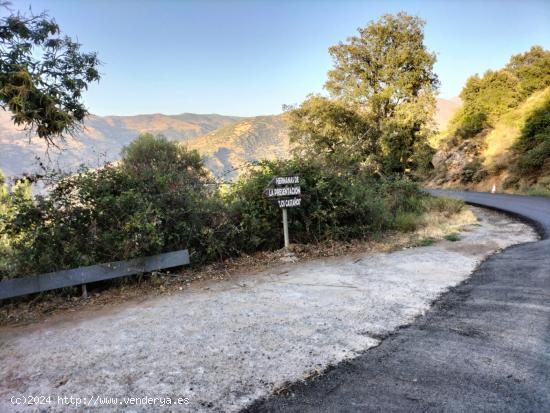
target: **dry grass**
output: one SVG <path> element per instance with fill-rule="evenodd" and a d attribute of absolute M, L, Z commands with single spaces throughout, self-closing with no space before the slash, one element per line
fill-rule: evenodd
<path fill-rule="evenodd" d="M 485 159 L 484 165 L 490 169 L 498 168 L 501 165 L 505 166 L 509 164 L 510 160 L 510 154 L 509 150 L 519 137 L 527 119 L 534 111 L 541 107 L 547 101 L 550 96 L 550 87 L 546 89 L 536 92 L 517 108 L 503 115 L 495 125 L 494 129 L 489 133 L 485 139 L 486 147 L 482 154 Z"/>

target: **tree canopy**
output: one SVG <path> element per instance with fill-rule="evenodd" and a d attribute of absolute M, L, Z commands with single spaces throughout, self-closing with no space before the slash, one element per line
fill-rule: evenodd
<path fill-rule="evenodd" d="M 33 131 L 41 138 L 52 144 L 55 139 L 67 133 L 73 133 L 88 113 L 82 101 L 82 92 L 87 89 L 90 83 L 99 80 L 100 76 L 98 69 L 100 63 L 96 53 L 85 53 L 80 50 L 81 45 L 61 33 L 60 28 L 53 18 L 44 13 L 38 15 L 17 13 L 0 18 L 0 104 L 4 110 L 9 110 L 12 114 L 14 123 Z M 6 4 L 0 4 L 1 7 L 7 8 Z"/>
<path fill-rule="evenodd" d="M 363 28 L 358 29 L 359 35 L 350 37 L 346 41 L 331 47 L 329 51 L 334 61 L 334 67 L 329 72 L 325 88 L 330 92 L 330 99 L 313 96 L 294 111 L 290 133 L 293 141 L 299 144 L 298 150 L 317 148 L 320 154 L 329 153 L 331 158 L 345 159 L 372 164 L 375 160 L 386 173 L 403 172 L 412 166 L 416 149 L 422 147 L 433 127 L 432 121 L 435 108 L 435 95 L 438 85 L 438 79 L 432 68 L 437 58 L 424 46 L 423 20 L 402 12 L 395 15 L 387 15 Z M 334 156 L 338 152 L 343 156 Z"/>
<path fill-rule="evenodd" d="M 474 136 L 480 132 L 486 127 L 491 127 L 500 116 L 523 102 L 534 92 L 550 86 L 550 52 L 539 46 L 533 46 L 530 50 L 520 54 L 512 56 L 509 62 L 504 68 L 495 71 L 489 70 L 482 76 L 474 75 L 469 78 L 461 92 L 460 96 L 464 104 L 451 123 L 453 133 L 460 138 L 466 139 Z"/>

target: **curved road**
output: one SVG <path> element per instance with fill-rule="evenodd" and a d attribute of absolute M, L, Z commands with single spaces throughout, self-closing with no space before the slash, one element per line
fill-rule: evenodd
<path fill-rule="evenodd" d="M 462 198 L 468 203 L 499 209 L 522 217 L 535 225 L 542 237 L 541 241 L 514 246 L 482 263 L 469 280 L 453 289 L 436 302 L 430 311 L 411 325 L 386 338 L 378 347 L 367 351 L 360 357 L 336 366 L 312 382 L 294 384 L 284 393 L 256 403 L 248 410 L 255 412 L 347 412 L 368 411 L 539 412 L 550 412 L 550 238 L 550 198 L 433 190 L 434 195 Z"/>

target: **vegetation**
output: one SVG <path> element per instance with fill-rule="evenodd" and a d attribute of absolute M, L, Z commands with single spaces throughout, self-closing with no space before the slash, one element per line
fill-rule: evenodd
<path fill-rule="evenodd" d="M 329 49 L 334 61 L 334 67 L 329 73 L 325 88 L 329 91 L 331 99 L 313 95 L 291 113 L 290 139 L 297 145 L 296 153 L 300 156 L 320 155 L 327 162 L 333 165 L 346 167 L 363 167 L 375 172 L 385 174 L 402 173 L 416 168 L 431 157 L 427 143 L 427 138 L 433 127 L 432 120 L 435 108 L 435 97 L 438 81 L 433 69 L 436 57 L 424 47 L 423 20 L 404 13 L 385 15 L 379 20 L 359 29 L 359 35 L 348 38 L 347 43 L 341 43 Z"/>
<path fill-rule="evenodd" d="M 14 123 L 31 129 L 40 137 L 53 144 L 55 137 L 74 130 L 84 119 L 88 113 L 81 100 L 82 93 L 91 82 L 99 80 L 100 76 L 98 70 L 99 61 L 95 53 L 81 53 L 79 44 L 68 37 L 61 34 L 59 26 L 45 13 L 37 15 L 26 15 L 19 13 L 0 18 L 0 106 L 12 113 Z M 0 6 L 7 8 L 5 3 Z"/>
<path fill-rule="evenodd" d="M 3 186 L 0 214 L 6 259 L 0 265 L 1 277 L 14 277 L 189 248 L 193 263 L 201 263 L 256 250 L 281 248 L 280 210 L 265 198 L 263 191 L 274 176 L 299 174 L 303 194 L 301 207 L 289 210 L 292 242 L 305 243 L 368 237 L 386 230 L 414 231 L 421 222 L 420 216 L 429 209 L 446 214 L 460 211 L 462 204 L 455 201 L 435 200 L 420 191 L 409 175 L 422 164 L 418 157 L 426 157 L 426 137 L 430 130 L 437 80 L 432 70 L 435 57 L 424 48 L 421 19 L 401 13 L 395 16 L 388 15 L 360 30 L 360 35 L 330 49 L 336 63 L 326 84 L 332 98 L 313 96 L 289 114 L 295 153 L 291 159 L 264 161 L 246 172 L 233 184 L 220 184 L 212 180 L 199 154 L 160 137 L 144 134 L 122 151 L 122 161 L 94 170 L 83 168 L 76 174 L 59 179 L 47 196 L 30 197 Z"/>
<path fill-rule="evenodd" d="M 482 77 L 475 75 L 469 78 L 461 93 L 463 105 L 450 124 L 447 138 L 440 142 L 440 149 L 447 153 L 455 153 L 450 171 L 444 163 L 435 170 L 436 182 L 448 182 L 469 186 L 486 183 L 489 187 L 499 182 L 505 190 L 524 190 L 529 188 L 540 187 L 543 191 L 546 177 L 550 175 L 550 120 L 549 116 L 550 94 L 550 52 L 539 46 L 535 46 L 526 52 L 513 56 L 505 67 L 499 70 L 486 72 Z"/>
<path fill-rule="evenodd" d="M 83 170 L 58 182 L 47 197 L 37 196 L 34 200 L 26 192 L 13 188 L 9 195 L 4 185 L 0 216 L 4 244 L 1 274 L 6 277 L 45 272 L 187 248 L 191 251 L 194 264 L 263 249 L 277 249 L 281 246 L 280 210 L 263 196 L 263 190 L 273 176 L 299 172 L 304 195 L 301 207 L 289 211 L 292 242 L 307 243 L 331 239 L 348 240 L 391 229 L 409 232 L 416 227 L 417 219 L 426 209 L 424 198 L 414 183 L 405 178 L 377 178 L 368 173 L 343 175 L 326 168 L 314 159 L 265 161 L 241 177 L 234 185 L 218 187 L 210 184 L 207 173 L 197 152 L 189 151 L 163 138 L 142 135 L 124 150 L 122 162 L 95 170 Z"/>
<path fill-rule="evenodd" d="M 518 140 L 514 144 L 513 149 L 519 156 L 517 162 L 517 167 L 522 174 L 530 174 L 542 169 L 546 161 L 550 160 L 550 97 L 542 107 L 533 112 L 526 121 Z"/>
<path fill-rule="evenodd" d="M 454 242 L 459 241 L 461 239 L 458 233 L 452 233 L 447 235 L 444 238 L 449 241 Z"/>

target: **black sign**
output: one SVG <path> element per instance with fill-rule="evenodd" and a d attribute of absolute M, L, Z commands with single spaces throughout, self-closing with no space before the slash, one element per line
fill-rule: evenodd
<path fill-rule="evenodd" d="M 301 203 L 301 188 L 299 184 L 299 176 L 281 176 L 273 179 L 264 191 L 265 196 L 275 201 L 280 208 L 298 207 Z"/>

